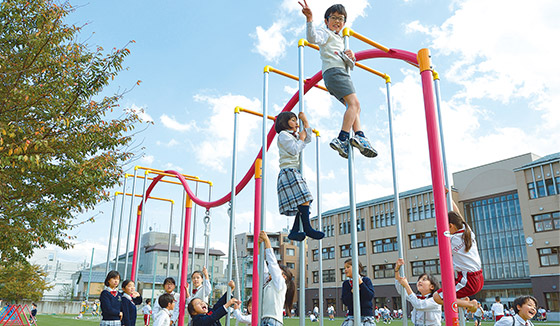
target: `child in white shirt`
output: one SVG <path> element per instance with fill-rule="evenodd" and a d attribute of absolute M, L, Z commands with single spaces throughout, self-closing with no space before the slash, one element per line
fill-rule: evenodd
<path fill-rule="evenodd" d="M 537 300 L 532 296 L 528 295 L 524 295 L 515 299 L 513 303 L 513 307 L 516 314 L 515 316 L 508 316 L 502 318 L 493 325 L 495 326 L 533 326 L 531 319 L 536 315 L 537 311 Z"/>
<path fill-rule="evenodd" d="M 173 295 L 169 293 L 166 293 L 161 295 L 158 299 L 158 305 L 165 308 L 161 308 L 154 316 L 154 326 L 169 326 L 171 323 L 172 310 L 173 311 L 175 307 L 175 300 Z"/>

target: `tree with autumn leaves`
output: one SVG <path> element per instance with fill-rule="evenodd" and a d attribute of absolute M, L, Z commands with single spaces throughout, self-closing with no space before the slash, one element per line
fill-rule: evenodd
<path fill-rule="evenodd" d="M 131 146 L 134 126 L 141 122 L 137 114 L 120 108 L 118 102 L 126 91 L 109 96 L 101 96 L 102 91 L 122 68 L 123 61 L 130 52 L 125 46 L 105 54 L 103 48 L 90 49 L 88 45 L 77 42 L 81 27 L 68 25 L 63 20 L 73 9 L 68 2 L 45 0 L 11 0 L 0 2 L 0 231 L 0 265 L 25 260 L 34 250 L 52 244 L 65 248 L 70 248 L 72 239 L 68 232 L 78 223 L 76 216 L 87 211 L 100 202 L 109 199 L 108 189 L 117 184 L 122 172 L 122 164 L 134 156 Z"/>
<path fill-rule="evenodd" d="M 29 264 L 26 262 L 16 262 L 4 266 L 0 265 L 0 298 L 7 301 L 9 303 L 19 303 L 24 300 L 35 301 L 39 301 L 43 296 L 44 291 L 50 290 L 53 286 L 45 281 L 47 274 L 39 265 L 33 264 Z"/>

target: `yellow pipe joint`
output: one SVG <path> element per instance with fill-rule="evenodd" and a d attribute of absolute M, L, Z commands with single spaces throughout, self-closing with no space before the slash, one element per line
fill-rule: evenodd
<path fill-rule="evenodd" d="M 299 40 L 298 43 L 298 47 L 305 46 L 309 43 L 308 42 L 306 39 L 303 38 Z"/>
<path fill-rule="evenodd" d="M 427 70 L 431 70 L 431 63 L 429 49 L 425 48 L 419 51 L 417 57 L 419 65 L 420 71 L 421 73 Z"/>
<path fill-rule="evenodd" d="M 320 132 L 316 129 L 312 129 L 312 132 L 317 136 L 315 137 L 320 137 Z"/>
<path fill-rule="evenodd" d="M 193 203 L 191 198 L 187 193 L 186 200 L 186 206 L 184 207 L 188 208 L 192 208 L 193 207 Z"/>
<path fill-rule="evenodd" d="M 255 179 L 261 179 L 262 177 L 262 159 L 256 159 L 255 162 Z"/>
<path fill-rule="evenodd" d="M 266 65 L 264 68 L 264 73 L 269 73 L 271 69 L 273 69 L 270 65 Z"/>
<path fill-rule="evenodd" d="M 434 82 L 436 80 L 440 80 L 438 72 L 434 70 L 432 70 L 433 78 Z"/>
<path fill-rule="evenodd" d="M 350 28 L 347 27 L 343 29 L 342 37 L 343 36 L 352 36 L 354 33 L 354 31 Z"/>
<path fill-rule="evenodd" d="M 240 107 L 238 106 L 237 105 L 234 109 L 234 113 L 240 113 Z"/>

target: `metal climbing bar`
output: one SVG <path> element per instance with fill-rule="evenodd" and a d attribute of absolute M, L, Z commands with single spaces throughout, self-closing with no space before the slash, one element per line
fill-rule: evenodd
<path fill-rule="evenodd" d="M 350 28 L 347 27 L 343 29 L 343 36 L 352 36 L 372 46 L 385 52 L 389 52 L 391 50 L 390 49 L 366 37 L 354 31 Z"/>
<path fill-rule="evenodd" d="M 269 70 L 267 71 L 273 72 L 278 74 L 289 78 L 294 80 L 298 81 L 301 79 L 289 73 L 277 69 L 270 66 L 267 66 L 264 68 Z M 326 87 L 319 85 L 315 84 L 317 85 L 313 85 L 313 87 L 319 88 L 323 90 L 328 92 L 328 89 L 327 91 Z M 309 81 L 305 79 L 304 78 L 304 83 L 306 83 Z"/>
<path fill-rule="evenodd" d="M 236 113 L 241 112 L 243 112 L 251 114 L 256 116 L 263 117 L 263 114 L 252 110 L 246 109 L 238 106 L 234 109 Z M 276 117 L 268 115 L 267 118 L 274 121 L 276 118 Z"/>

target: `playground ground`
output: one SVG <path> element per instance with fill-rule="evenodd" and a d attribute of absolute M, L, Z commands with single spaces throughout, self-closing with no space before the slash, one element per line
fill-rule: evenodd
<path fill-rule="evenodd" d="M 76 326 L 99 325 L 99 320 L 94 318 L 86 317 L 84 319 L 80 320 L 75 319 L 75 315 L 38 315 L 37 325 L 42 326 Z M 327 326 L 338 326 L 342 324 L 343 318 L 335 318 L 335 321 L 330 321 L 326 318 L 323 325 Z M 284 326 L 299 326 L 299 319 L 292 319 L 288 318 L 284 320 Z M 556 325 L 560 325 L 560 322 L 534 322 L 535 326 L 543 325 L 549 326 Z M 398 326 L 402 325 L 401 320 L 395 320 L 389 324 L 378 323 L 379 326 L 390 325 Z M 143 321 L 140 315 L 136 324 L 138 326 L 143 326 Z M 483 322 L 481 326 L 492 326 L 494 322 Z M 318 325 L 319 323 L 310 322 L 309 320 L 306 320 L 306 325 Z M 468 321 L 466 326 L 474 326 L 474 321 Z M 232 319 L 231 325 L 235 325 L 235 320 Z M 409 319 L 409 326 L 412 326 L 412 324 Z M 222 319 L 222 324 L 225 324 Z"/>

